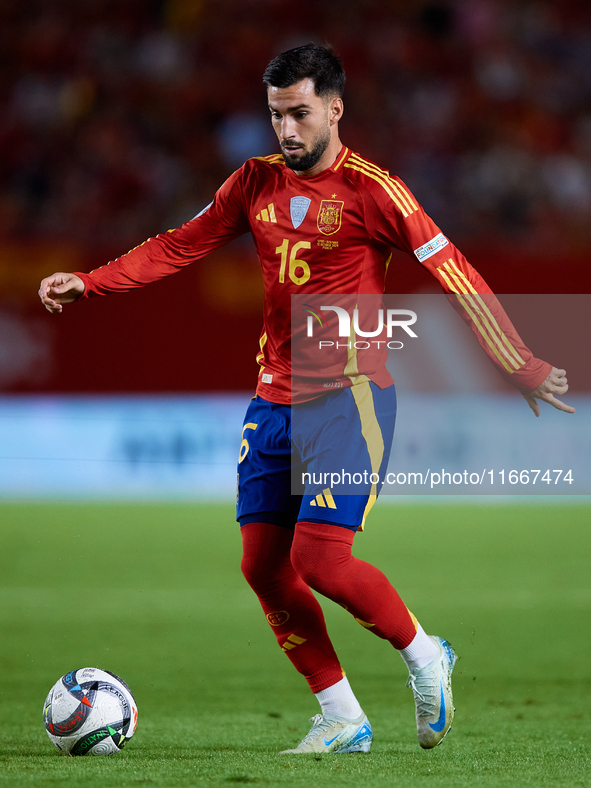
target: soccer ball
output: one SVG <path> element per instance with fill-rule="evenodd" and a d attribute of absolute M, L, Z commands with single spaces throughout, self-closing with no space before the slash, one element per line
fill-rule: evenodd
<path fill-rule="evenodd" d="M 74 756 L 93 755 L 110 755 L 119 752 L 134 733 L 137 723 L 138 715 L 136 702 L 127 684 L 112 672 L 90 667 L 71 671 L 58 680 L 49 693 L 45 702 L 43 712 L 45 728 L 50 739 L 61 752 Z"/>

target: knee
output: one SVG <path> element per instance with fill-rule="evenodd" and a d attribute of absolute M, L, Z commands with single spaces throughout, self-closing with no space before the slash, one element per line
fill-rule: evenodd
<path fill-rule="evenodd" d="M 318 556 L 313 558 L 301 540 L 295 539 L 291 549 L 291 562 L 294 569 L 300 578 L 310 587 L 316 590 L 320 591 L 319 585 L 321 584 L 322 576 L 319 565 Z"/>
<path fill-rule="evenodd" d="M 265 555 L 248 554 L 244 553 L 241 562 L 241 570 L 244 577 L 252 589 L 257 593 L 263 593 L 267 591 L 269 587 L 277 581 L 277 567 L 272 565 L 267 559 Z"/>
<path fill-rule="evenodd" d="M 242 528 L 243 546 L 243 553 L 241 563 L 241 569 L 244 577 L 253 590 L 259 595 L 268 593 L 284 581 L 286 574 L 293 571 L 289 563 L 289 549 L 291 542 L 291 534 L 274 526 L 270 526 L 263 524 L 250 524 Z"/>
<path fill-rule="evenodd" d="M 240 567 L 243 575 L 249 585 L 254 588 L 257 583 L 258 578 L 261 572 L 261 567 L 259 567 L 255 556 L 243 554 Z"/>
<path fill-rule="evenodd" d="M 338 527 L 313 524 L 302 526 L 298 523 L 291 549 L 291 563 L 297 573 L 308 586 L 329 597 L 334 588 L 338 584 L 344 568 L 351 559 L 350 537 L 348 532 Z"/>

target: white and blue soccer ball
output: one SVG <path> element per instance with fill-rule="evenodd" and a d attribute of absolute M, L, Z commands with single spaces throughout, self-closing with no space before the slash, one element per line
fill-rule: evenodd
<path fill-rule="evenodd" d="M 43 712 L 45 728 L 50 739 L 57 748 L 67 755 L 77 756 L 90 755 L 111 755 L 119 752 L 135 732 L 138 717 L 137 704 L 127 684 L 112 672 L 90 667 L 71 671 L 59 679 L 50 691 L 45 702 Z"/>

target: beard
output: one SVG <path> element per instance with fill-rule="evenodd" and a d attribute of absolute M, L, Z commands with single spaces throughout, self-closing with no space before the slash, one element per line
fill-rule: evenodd
<path fill-rule="evenodd" d="M 315 139 L 312 148 L 299 157 L 295 155 L 288 154 L 281 144 L 283 158 L 287 167 L 295 171 L 305 172 L 311 169 L 317 164 L 328 147 L 330 140 L 330 132 L 327 128 L 326 131 Z"/>

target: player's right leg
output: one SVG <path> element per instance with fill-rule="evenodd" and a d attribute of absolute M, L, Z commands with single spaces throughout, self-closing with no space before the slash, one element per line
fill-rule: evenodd
<path fill-rule="evenodd" d="M 295 571 L 290 561 L 290 553 L 293 530 L 270 523 L 257 522 L 247 522 L 242 525 L 243 554 L 241 568 L 245 578 L 257 596 L 267 620 L 280 647 L 295 667 L 304 677 L 315 694 L 342 680 L 344 674 L 327 632 L 322 610 L 315 596 Z"/>
<path fill-rule="evenodd" d="M 295 667 L 305 678 L 320 704 L 322 714 L 315 716 L 311 730 L 294 752 L 369 752 L 372 738 L 371 727 L 351 689 L 328 635 L 321 607 L 310 589 L 293 568 L 290 557 L 295 522 L 302 496 L 291 496 L 290 408 L 265 401 L 257 397 L 252 400 L 246 415 L 239 458 L 237 518 L 240 522 L 243 545 L 242 572 L 257 596 L 279 645 Z"/>
<path fill-rule="evenodd" d="M 247 522 L 241 528 L 243 547 L 242 572 L 257 595 L 267 619 L 280 646 L 295 667 L 305 678 L 320 704 L 322 713 L 313 717 L 311 730 L 294 750 L 284 750 L 285 753 L 328 752 L 341 753 L 370 751 L 372 738 L 371 727 L 351 689 L 328 635 L 321 607 L 309 588 L 296 573 L 290 561 L 290 551 L 293 534 L 291 529 L 268 523 Z"/>

